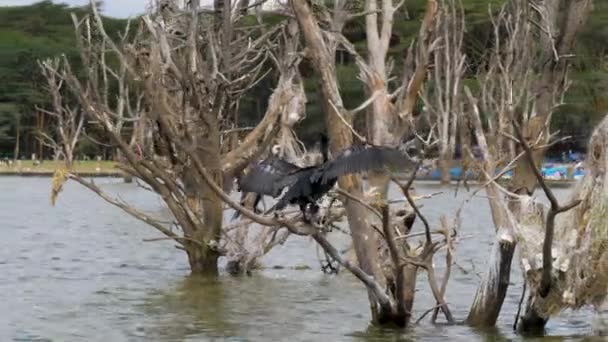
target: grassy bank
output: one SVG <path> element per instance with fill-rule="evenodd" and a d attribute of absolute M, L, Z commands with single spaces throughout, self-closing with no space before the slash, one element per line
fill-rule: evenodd
<path fill-rule="evenodd" d="M 18 161 L 9 166 L 5 164 L 0 164 L 0 175 L 46 176 L 51 176 L 57 168 L 62 166 L 62 162 L 50 161 L 43 161 L 38 164 L 30 160 Z M 122 176 L 122 172 L 115 167 L 117 163 L 110 161 L 75 161 L 72 172 L 83 175 L 98 176 Z"/>

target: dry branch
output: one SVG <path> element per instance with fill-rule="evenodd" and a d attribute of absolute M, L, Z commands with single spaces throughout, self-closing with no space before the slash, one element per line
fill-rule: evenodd
<path fill-rule="evenodd" d="M 555 196 L 546 183 L 543 177 L 535 164 L 531 148 L 525 140 L 521 128 L 514 122 L 516 136 L 519 140 L 520 144 L 524 150 L 526 158 L 538 182 L 551 203 L 551 207 L 546 219 L 546 228 L 543 246 L 543 266 L 542 279 L 539 292 L 541 297 L 545 297 L 548 293 L 551 287 L 552 267 L 553 258 L 552 253 L 555 224 L 555 218 L 558 214 L 569 210 L 580 204 L 582 200 L 575 200 L 563 206 L 559 204 Z"/>

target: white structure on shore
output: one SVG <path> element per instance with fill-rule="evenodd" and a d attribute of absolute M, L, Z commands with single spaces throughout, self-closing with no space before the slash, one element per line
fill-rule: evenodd
<path fill-rule="evenodd" d="M 262 10 L 265 11 L 275 11 L 279 10 L 284 6 L 287 4 L 288 0 L 267 0 L 269 1 L 265 1 L 262 5 Z M 202 1 L 201 2 L 201 7 L 210 9 L 213 8 L 214 4 L 214 0 L 204 0 Z M 258 0 L 250 0 L 250 6 L 258 2 L 261 2 Z M 186 2 L 188 1 L 180 0 Z M 237 0 L 232 1 L 236 2 Z"/>

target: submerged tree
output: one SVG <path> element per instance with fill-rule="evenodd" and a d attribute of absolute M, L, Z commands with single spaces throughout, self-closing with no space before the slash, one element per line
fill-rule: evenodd
<path fill-rule="evenodd" d="M 478 289 L 467 320 L 470 325 L 494 325 L 499 314 L 508 288 L 511 264 L 516 245 L 521 242 L 525 246 L 534 241 L 543 241 L 545 248 L 551 249 L 553 236 L 551 225 L 547 225 L 547 234 L 543 240 L 538 240 L 538 235 L 525 233 L 527 225 L 533 224 L 529 214 L 532 193 L 537 184 L 537 168 L 554 135 L 549 133 L 551 114 L 560 103 L 569 84 L 567 74 L 570 54 L 573 50 L 576 35 L 583 25 L 591 6 L 591 1 L 556 1 L 552 2 L 515 0 L 509 0 L 493 20 L 494 42 L 480 77 L 480 89 L 476 100 L 469 88 L 465 89 L 470 102 L 469 121 L 483 155 L 482 159 L 476 166 L 485 182 L 497 237 L 489 264 L 489 268 Z M 528 329 L 545 324 L 548 316 L 532 310 L 522 319 L 522 329 Z M 495 181 L 508 171 L 513 171 L 513 176 L 507 190 Z M 563 210 L 552 203 L 553 210 L 547 219 Z M 545 255 L 544 269 L 551 265 L 550 253 Z M 539 314 L 543 319 L 535 319 Z"/>
<path fill-rule="evenodd" d="M 260 155 L 289 121 L 282 119 L 289 114 L 298 117 L 302 113 L 288 113 L 290 101 L 300 101 L 301 88 L 296 77 L 298 60 L 296 39 L 286 22 L 271 26 L 260 23 L 247 23 L 241 13 L 232 12 L 230 0 L 214 11 L 201 11 L 198 1 L 191 1 L 184 9 L 172 1 L 159 1 L 153 13 L 142 18 L 136 28 L 128 26 L 121 41 L 115 43 L 106 33 L 98 12 L 94 5 L 92 15 L 84 18 L 73 18 L 82 61 L 87 67 L 83 77 L 78 77 L 65 57 L 59 61 L 42 63 L 54 100 L 53 116 L 58 119 L 58 134 L 53 134 L 64 153 L 67 170 L 63 173 L 135 217 L 154 227 L 168 238 L 176 241 L 187 254 L 192 273 L 216 273 L 218 256 L 228 252 L 246 257 L 248 253 L 241 247 L 231 246 L 225 234 L 235 234 L 234 230 L 223 229 L 224 210 L 221 200 L 202 178 L 192 159 L 198 158 L 211 174 L 214 182 L 227 190 L 232 189 L 233 180 L 252 160 Z M 85 120 L 101 126 L 122 156 L 120 169 L 145 183 L 146 187 L 161 197 L 171 212 L 173 220 L 168 224 L 110 196 L 93 183 L 69 172 L 74 144 L 79 137 L 80 127 L 69 131 L 65 125 L 80 121 L 84 115 Z M 237 131 L 239 99 L 268 73 L 267 67 L 272 61 L 280 75 L 264 117 L 257 127 L 247 134 L 238 136 L 241 144 L 224 144 Z M 278 242 L 272 233 L 264 230 L 257 239 L 265 252 Z M 77 101 L 76 109 L 68 108 L 61 95 L 66 92 Z M 110 97 L 109 87 L 118 87 L 117 98 Z"/>
<path fill-rule="evenodd" d="M 389 82 L 391 71 L 388 65 L 388 49 L 391 37 L 393 17 L 400 5 L 386 0 L 379 10 L 375 0 L 365 1 L 363 13 L 366 17 L 366 30 L 368 47 L 367 60 L 360 56 L 354 47 L 341 34 L 344 23 L 356 17 L 352 10 L 352 4 L 345 1 L 334 1 L 332 10 L 314 13 L 306 1 L 290 1 L 298 21 L 312 61 L 320 81 L 328 131 L 331 138 L 331 151 L 335 153 L 353 144 L 353 136 L 362 141 L 369 141 L 376 145 L 395 146 L 412 128 L 412 117 L 418 93 L 424 81 L 432 47 L 430 33 L 433 28 L 437 10 L 437 1 L 428 1 L 418 43 L 410 48 L 397 90 L 392 93 Z M 403 237 L 397 242 L 395 236 L 407 236 L 413 222 L 409 222 L 395 231 L 389 214 L 369 216 L 370 211 L 363 201 L 355 199 L 363 197 L 361 177 L 350 176 L 339 179 L 339 186 L 342 192 L 350 194 L 343 201 L 358 263 L 365 275 L 364 282 L 368 288 L 372 317 L 374 321 L 381 323 L 391 322 L 401 326 L 407 325 L 411 318 L 418 270 L 423 268 L 427 270 L 431 287 L 439 305 L 450 322 L 452 318 L 443 298 L 443 293 L 437 289 L 431 260 L 438 248 L 449 245 L 450 230 L 446 229 L 445 239 L 440 243 L 432 240 L 428 228 L 424 247 L 420 250 L 411 247 Z M 334 57 L 339 46 L 355 56 L 362 80 L 371 97 L 354 110 L 349 111 L 344 106 L 336 73 Z M 383 172 L 370 176 L 369 182 L 382 206 L 386 198 L 390 174 Z M 354 115 L 369 106 L 366 139 L 354 130 L 352 124 Z M 382 226 L 389 228 L 384 231 L 374 231 L 374 216 L 382 216 Z M 324 31 L 319 24 L 322 20 L 332 31 Z M 389 288 L 388 295 L 378 288 Z M 404 192 L 408 192 L 409 186 L 403 186 Z"/>
<path fill-rule="evenodd" d="M 231 198 L 232 182 L 253 161 L 264 156 L 273 141 L 278 141 L 277 155 L 291 160 L 302 152 L 291 129 L 303 116 L 306 97 L 297 65 L 307 57 L 318 77 L 332 154 L 353 146 L 355 138 L 362 143 L 394 147 L 410 134 L 426 149 L 434 144 L 434 129 L 425 140 L 418 134 L 414 114 L 420 92 L 427 87 L 425 99 L 439 124 L 439 138 L 444 159 L 451 154 L 457 135 L 471 161 L 475 159 L 470 149 L 474 142 L 482 149 L 482 159 L 468 167 L 476 168 L 482 176 L 492 212 L 497 236 L 488 273 L 479 286 L 467 322 L 473 325 L 494 325 L 500 312 L 509 281 L 511 263 L 516 242 L 521 242 L 523 259 L 530 260 L 542 245 L 544 263 L 525 271 L 531 289 L 524 324 L 543 325 L 554 310 L 554 298 L 575 292 L 575 300 L 557 302 L 559 308 L 595 303 L 607 293 L 603 277 L 576 278 L 590 268 L 573 267 L 567 270 L 552 267 L 552 238 L 564 240 L 569 226 L 577 228 L 582 246 L 558 245 L 561 256 L 594 258 L 593 267 L 605 267 L 605 226 L 598 219 L 604 212 L 602 192 L 605 175 L 605 126 L 600 126 L 591 143 L 590 173 L 575 194 L 573 203 L 563 206 L 554 201 L 546 219 L 537 212 L 530 195 L 539 178 L 535 168 L 552 137 L 547 130 L 549 117 L 566 88 L 567 56 L 591 2 L 578 0 L 561 7 L 548 3 L 510 0 L 494 19 L 494 44 L 480 73 L 478 93 L 462 86 L 464 59 L 462 48 L 463 17 L 455 0 L 428 0 L 417 40 L 409 48 L 395 83 L 388 52 L 394 16 L 402 2 L 367 0 L 363 3 L 335 0 L 329 8 L 303 0 L 291 0 L 281 12 L 284 21 L 269 27 L 262 22 L 252 24 L 244 18 L 248 2 L 215 1 L 215 11 L 203 11 L 195 0 L 183 8 L 170 1 L 160 1 L 154 14 L 144 17 L 136 31 L 127 30 L 120 43 L 109 39 L 94 7 L 92 16 L 74 20 L 83 61 L 88 67 L 84 77 L 76 77 L 66 60 L 42 63 L 54 102 L 50 113 L 59 123 L 57 132 L 48 136 L 56 139 L 66 161 L 66 170 L 57 173 L 54 191 L 58 192 L 65 177 L 73 179 L 120 208 L 157 229 L 185 250 L 194 273 L 216 273 L 218 256 L 229 255 L 236 268 L 251 268 L 255 259 L 292 234 L 312 237 L 326 253 L 366 285 L 373 322 L 406 326 L 411 323 L 418 275 L 424 270 L 437 305 L 430 310 L 434 322 L 441 311 L 450 324 L 455 320 L 445 300 L 457 234 L 459 210 L 452 223 L 443 217 L 438 229 L 432 229 L 410 193 L 417 169 L 412 170 L 405 185 L 386 170 L 369 176 L 370 191 L 364 191 L 362 177 L 353 175 L 340 177 L 329 202 L 323 203 L 316 220 L 304 219 L 300 213 L 283 212 L 272 216 L 258 214 Z M 109 195 L 95 184 L 69 172 L 72 149 L 82 131 L 83 117 L 103 127 L 123 156 L 122 169 L 143 182 L 165 202 L 175 220 L 168 225 Z M 239 99 L 265 76 L 268 63 L 280 74 L 264 117 L 249 133 L 244 135 L 238 121 Z M 334 59 L 339 48 L 353 55 L 369 98 L 354 110 L 345 109 Z M 328 240 L 325 235 L 345 216 L 358 260 L 347 260 Z M 344 25 L 359 14 L 366 16 L 367 53 L 364 57 L 341 33 Z M 406 206 L 398 207 L 386 197 L 390 180 L 402 190 Z M 434 267 L 435 254 L 445 248 L 445 271 L 439 284 Z M 224 203 L 244 217 L 229 227 L 224 226 Z M 355 114 L 367 110 L 367 132 L 361 135 L 353 126 Z M 512 167 L 516 168 L 510 189 L 504 189 L 496 180 Z M 67 91 L 79 106 L 67 108 L 61 95 Z M 422 233 L 411 232 L 416 217 L 425 225 Z M 106 89 L 113 83 L 119 90 L 117 99 L 110 98 Z M 581 202 L 565 219 L 555 216 Z M 425 85 L 433 59 L 432 84 Z M 253 249 L 242 248 L 247 240 L 254 242 Z M 566 272 L 569 288 L 558 272 Z M 259 234 L 251 236 L 253 227 L 259 227 Z"/>

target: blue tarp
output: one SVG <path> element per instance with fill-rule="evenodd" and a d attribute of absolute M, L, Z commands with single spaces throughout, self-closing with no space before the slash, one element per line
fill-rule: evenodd
<path fill-rule="evenodd" d="M 450 175 L 452 179 L 460 179 L 462 174 L 462 171 L 460 167 L 452 167 L 454 168 L 450 168 Z M 432 179 L 440 179 L 440 170 L 436 169 L 432 171 L 429 175 Z M 466 174 L 467 178 L 470 178 L 474 176 L 473 172 L 469 170 Z"/>
<path fill-rule="evenodd" d="M 550 176 L 556 176 L 558 172 L 564 178 L 567 174 L 568 166 L 556 166 L 550 163 L 547 163 L 542 167 L 541 172 L 545 177 Z M 452 179 L 461 179 L 462 171 L 460 167 L 451 167 L 450 170 L 450 175 Z M 440 179 L 440 171 L 437 169 L 435 169 L 430 172 L 428 176 L 432 179 Z M 574 176 L 583 176 L 585 173 L 585 171 L 581 169 L 574 169 Z M 475 176 L 475 175 L 470 169 L 466 175 L 469 179 Z M 513 173 L 512 171 L 509 171 L 504 174 L 508 177 L 512 177 Z M 497 174 L 501 171 L 497 169 L 496 174 Z"/>

